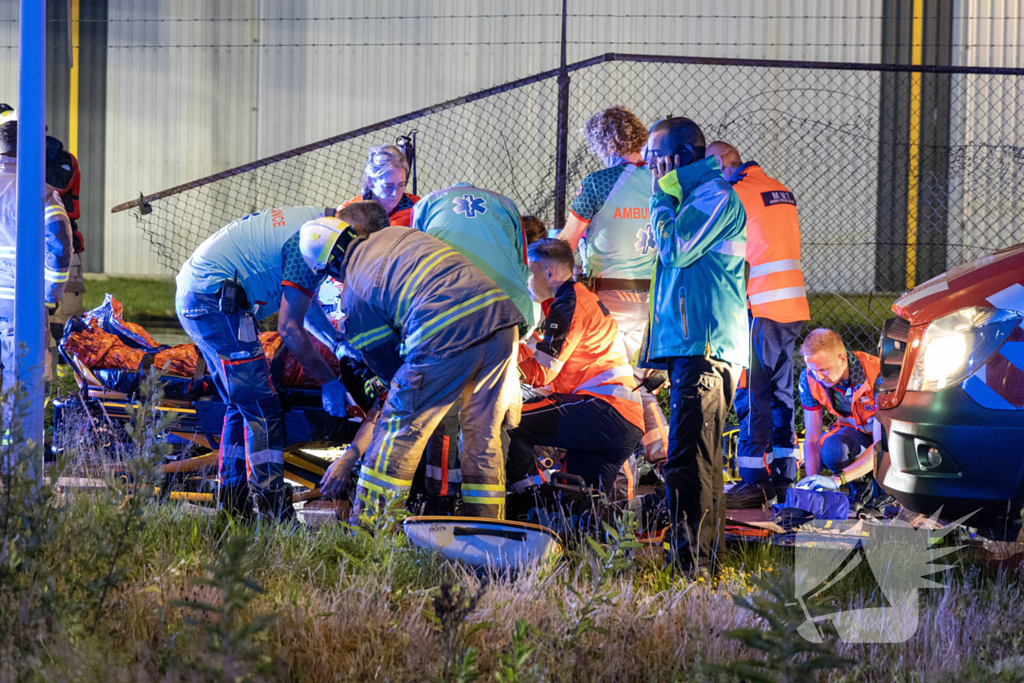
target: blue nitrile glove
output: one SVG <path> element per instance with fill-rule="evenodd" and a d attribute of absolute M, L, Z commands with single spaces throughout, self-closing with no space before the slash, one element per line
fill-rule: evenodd
<path fill-rule="evenodd" d="M 347 391 L 340 377 L 327 383 L 322 386 L 322 402 L 324 410 L 331 415 L 337 417 L 343 417 L 347 416 L 347 402 L 346 397 Z"/>
<path fill-rule="evenodd" d="M 833 477 L 819 474 L 809 476 L 801 480 L 797 485 L 798 488 L 820 491 L 822 490 L 835 491 L 839 489 L 839 483 Z"/>

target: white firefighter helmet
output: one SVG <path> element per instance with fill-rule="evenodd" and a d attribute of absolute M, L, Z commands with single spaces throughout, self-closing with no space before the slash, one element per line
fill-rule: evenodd
<path fill-rule="evenodd" d="M 332 252 L 340 237 L 351 226 L 347 223 L 332 217 L 322 217 L 305 222 L 300 229 L 300 251 L 306 264 L 315 272 L 321 272 L 330 262 Z"/>

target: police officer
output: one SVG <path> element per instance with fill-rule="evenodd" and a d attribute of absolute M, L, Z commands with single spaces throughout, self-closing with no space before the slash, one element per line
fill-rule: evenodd
<path fill-rule="evenodd" d="M 324 409 L 334 416 L 346 415 L 345 388 L 312 344 L 310 333 L 330 348 L 340 350 L 340 337 L 314 297 L 318 288 L 327 277 L 327 265 L 335 261 L 355 234 L 351 227 L 334 218 L 322 218 L 334 210 L 311 207 L 286 207 L 257 212 L 234 221 L 210 236 L 183 265 L 177 277 L 176 311 L 183 328 L 199 348 L 227 409 L 221 434 L 218 501 L 221 508 L 248 520 L 251 516 L 250 491 L 262 518 L 281 519 L 295 516 L 283 477 L 284 424 L 280 400 L 270 378 L 268 362 L 258 338 L 257 322 L 279 311 L 277 330 L 286 346 L 307 373 L 322 385 Z"/>
<path fill-rule="evenodd" d="M 743 483 L 726 493 L 727 508 L 754 508 L 776 499 L 781 503 L 797 475 L 797 457 L 793 387 L 793 352 L 804 322 L 810 319 L 801 266 L 801 239 L 795 196 L 782 183 L 766 175 L 755 161 L 743 163 L 734 147 L 722 141 L 708 145 L 707 155 L 717 157 L 725 178 L 729 180 L 744 206 L 747 218 L 747 243 L 746 258 L 749 268 L 747 291 L 750 314 L 751 359 L 745 386 L 737 390 L 735 404 L 740 423 L 737 462 Z"/>
<path fill-rule="evenodd" d="M 723 176 L 715 158 L 705 158 L 705 139 L 698 125 L 688 118 L 670 117 L 654 125 L 647 145 L 654 181 L 650 209 L 658 255 L 652 280 L 652 313 L 641 354 L 641 366 L 668 368 L 671 384 L 668 458 L 663 468 L 672 523 L 667 539 L 669 561 L 691 576 L 708 574 L 724 530 L 724 507 L 719 505 L 723 486 L 721 440 L 726 415 L 733 399 L 737 378 L 748 357 L 744 283 L 745 215 L 738 196 Z"/>
<path fill-rule="evenodd" d="M 569 219 L 559 236 L 576 249 L 582 240 L 587 273 L 600 300 L 608 309 L 618 325 L 629 359 L 633 362 L 641 345 L 648 318 L 648 295 L 657 248 L 649 218 L 649 204 L 652 173 L 639 153 L 649 135 L 640 120 L 625 107 L 616 106 L 597 112 L 585 124 L 583 130 L 591 152 L 598 156 L 606 167 L 587 176 L 578 188 Z M 665 460 L 668 432 L 660 406 L 648 386 L 664 383 L 664 374 L 637 370 L 637 378 L 644 407 L 644 435 L 642 439 L 645 457 L 651 463 L 660 464 Z"/>

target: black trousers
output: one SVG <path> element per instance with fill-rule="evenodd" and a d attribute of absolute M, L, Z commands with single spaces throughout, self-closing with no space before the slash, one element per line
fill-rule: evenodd
<path fill-rule="evenodd" d="M 668 457 L 663 469 L 672 524 L 668 538 L 672 560 L 686 569 L 695 563 L 710 564 L 717 548 L 724 540 L 724 507 L 720 503 L 723 494 L 722 457 L 721 443 L 725 419 L 733 400 L 740 369 L 728 363 L 699 356 L 668 358 L 671 383 Z"/>
<path fill-rule="evenodd" d="M 613 488 L 616 477 L 622 465 L 636 449 L 642 437 L 642 430 L 629 422 L 609 403 L 599 398 L 583 394 L 555 394 L 524 402 L 520 427 L 509 431 L 511 440 L 506 468 L 506 481 L 511 485 L 537 474 L 533 446 L 540 445 L 566 449 L 565 471 L 582 477 L 586 483 L 610 493 Z"/>

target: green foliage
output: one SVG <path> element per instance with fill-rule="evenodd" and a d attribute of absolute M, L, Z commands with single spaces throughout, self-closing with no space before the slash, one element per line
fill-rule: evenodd
<path fill-rule="evenodd" d="M 611 581 L 618 574 L 627 570 L 630 565 L 630 553 L 641 546 L 636 539 L 636 532 L 640 525 L 634 513 L 627 511 L 617 518 L 617 528 L 603 521 L 602 525 L 609 543 L 602 544 L 592 537 L 585 537 L 589 552 L 585 555 L 590 572 L 591 586 L 586 596 L 568 580 L 563 581 L 564 587 L 576 598 L 576 604 L 568 610 L 558 606 L 566 622 L 565 644 L 575 646 L 585 634 L 592 631 L 604 634 L 605 630 L 597 625 L 596 614 L 602 607 L 615 605 L 619 594 L 611 588 Z"/>
<path fill-rule="evenodd" d="M 148 319 L 156 319 L 163 318 L 175 320 L 174 307 L 175 283 L 174 279 L 154 279 L 107 277 L 101 279 L 90 277 L 86 282 L 86 291 L 83 297 L 83 305 L 87 311 L 103 303 L 105 293 L 110 293 L 122 303 L 124 319 L 136 322 L 144 322 Z"/>
<path fill-rule="evenodd" d="M 172 601 L 170 605 L 184 608 L 192 614 L 186 618 L 186 623 L 197 631 L 204 646 L 191 665 L 195 671 L 213 680 L 247 681 L 274 672 L 274 660 L 262 652 L 260 644 L 255 641 L 256 637 L 271 625 L 276 618 L 276 614 L 254 617 L 248 613 L 253 600 L 264 593 L 264 589 L 249 577 L 250 567 L 246 560 L 249 539 L 244 535 L 237 535 L 229 538 L 222 548 L 217 560 L 204 568 L 208 576 L 190 579 L 193 585 L 211 589 L 217 601 Z"/>
<path fill-rule="evenodd" d="M 759 616 L 766 628 L 747 628 L 731 630 L 726 635 L 761 653 L 764 659 L 747 659 L 733 662 L 726 666 L 711 666 L 711 670 L 728 672 L 753 683 L 810 683 L 817 680 L 817 671 L 841 669 L 852 663 L 835 655 L 834 631 L 828 634 L 832 637 L 820 643 L 810 643 L 799 634 L 798 628 L 807 619 L 791 588 L 793 584 L 791 571 L 786 570 L 781 578 L 762 576 L 753 578 L 754 585 L 765 595 L 751 594 L 749 599 L 739 595 L 732 595 L 734 604 Z"/>
<path fill-rule="evenodd" d="M 405 498 L 400 492 L 391 492 L 381 498 L 360 493 L 359 498 L 363 506 L 358 518 L 360 523 L 354 525 L 342 524 L 352 532 L 358 543 L 358 553 L 349 552 L 339 547 L 338 550 L 358 567 L 362 569 L 373 568 L 381 569 L 389 565 L 394 559 L 397 550 L 405 546 L 404 539 L 401 535 L 402 521 L 410 515 L 404 506 Z"/>
<path fill-rule="evenodd" d="M 532 640 L 535 636 L 535 631 L 526 620 L 520 619 L 516 623 L 512 633 L 510 648 L 500 656 L 494 675 L 495 683 L 525 683 L 529 681 L 538 680 L 540 676 L 540 666 L 535 657 L 538 647 Z"/>
<path fill-rule="evenodd" d="M 469 683 L 479 679 L 478 668 L 479 655 L 473 647 L 464 647 L 464 643 L 472 634 L 489 626 L 485 623 L 480 623 L 469 629 L 464 628 L 466 619 L 474 611 L 485 590 L 484 585 L 479 586 L 475 591 L 450 579 L 443 581 L 432 601 L 433 611 L 432 618 L 441 640 L 444 654 L 443 672 L 441 677 L 430 679 L 447 683 Z"/>

